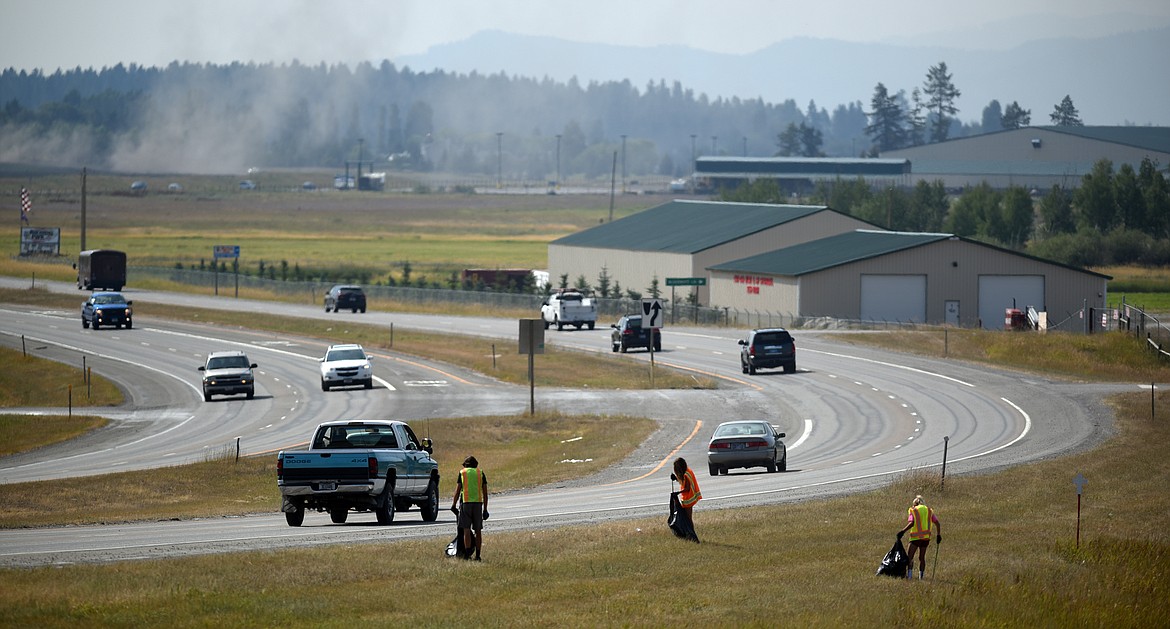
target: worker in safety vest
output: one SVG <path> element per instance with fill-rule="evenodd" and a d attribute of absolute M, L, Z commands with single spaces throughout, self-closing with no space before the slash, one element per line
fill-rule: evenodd
<path fill-rule="evenodd" d="M 480 560 L 482 544 L 482 522 L 490 517 L 487 509 L 488 495 L 486 475 L 478 467 L 478 460 L 473 456 L 469 456 L 465 460 L 457 478 L 457 484 L 451 510 L 457 514 L 459 527 L 464 531 L 464 547 L 469 549 L 474 547 L 476 561 Z M 462 506 L 456 509 L 461 500 Z M 474 546 L 471 545 L 474 538 Z"/>
<path fill-rule="evenodd" d="M 919 561 L 920 579 L 924 579 L 926 560 L 926 552 L 933 535 L 938 545 L 942 543 L 941 525 L 933 510 L 923 503 L 922 495 L 917 495 L 908 511 L 907 524 L 896 534 L 900 540 L 906 532 L 910 530 L 910 544 L 908 552 L 908 567 L 907 578 L 913 578 L 913 563 L 916 551 L 919 555 Z"/>
<path fill-rule="evenodd" d="M 671 475 L 671 479 L 679 482 L 680 486 L 678 497 L 681 512 L 690 524 L 689 529 L 693 532 L 693 526 L 692 509 L 702 497 L 694 472 L 688 465 L 684 458 L 680 457 L 674 461 L 673 467 L 674 471 Z M 692 533 L 690 541 L 699 542 L 697 536 Z"/>

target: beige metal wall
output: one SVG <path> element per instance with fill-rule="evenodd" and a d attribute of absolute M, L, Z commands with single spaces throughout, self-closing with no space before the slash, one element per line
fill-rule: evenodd
<path fill-rule="evenodd" d="M 947 187 L 976 185 L 985 180 L 995 188 L 1004 188 L 1012 185 L 1045 190 L 1056 184 L 1065 187 L 1079 187 L 1083 176 L 1089 172 L 1093 163 L 1101 159 L 1111 159 L 1115 169 L 1125 162 L 1137 167 L 1146 156 L 1162 165 L 1170 163 L 1170 154 L 1036 128 L 1026 128 L 1017 130 L 971 137 L 886 152 L 881 157 L 910 159 L 912 168 L 911 185 L 916 185 L 919 180 L 930 182 L 941 179 Z M 939 174 L 923 171 L 926 165 L 914 160 L 944 160 L 957 163 L 971 162 L 971 172 Z M 1028 175 L 1034 168 L 1031 164 L 1056 163 L 1070 163 L 1069 168 L 1046 175 Z M 995 163 L 996 173 L 977 173 L 980 163 Z M 1012 163 L 1019 163 L 1021 172 L 1015 175 L 1009 171 Z M 1040 140 L 1038 148 L 1033 145 L 1032 139 Z"/>
<path fill-rule="evenodd" d="M 799 316 L 800 278 L 788 276 L 775 276 L 763 274 L 732 273 L 721 271 L 713 271 L 709 281 L 711 301 L 712 305 L 744 311 Z"/>
<path fill-rule="evenodd" d="M 779 276 L 767 276 L 773 286 L 761 286 L 758 294 L 749 293 L 743 279 L 737 281 L 734 273 L 717 273 L 712 279 L 712 303 L 717 306 L 753 310 L 779 312 L 795 311 L 802 316 L 829 316 L 847 319 L 859 318 L 860 312 L 860 287 L 862 274 L 927 274 L 927 323 L 945 322 L 945 301 L 952 300 L 960 301 L 960 325 L 971 328 L 977 326 L 979 279 L 980 275 L 1043 275 L 1045 279 L 1045 303 L 1050 324 L 1059 323 L 1081 309 L 1082 305 L 1103 306 L 1106 298 L 1106 281 L 1098 276 L 956 239 L 943 241 L 795 278 Z"/>
<path fill-rule="evenodd" d="M 630 289 L 646 294 L 653 278 L 657 276 L 662 295 L 669 296 L 670 292 L 665 283 L 667 277 L 708 277 L 708 286 L 698 287 L 699 304 L 711 305 L 707 267 L 859 229 L 876 229 L 872 225 L 840 213 L 827 210 L 693 254 L 680 254 L 569 246 L 550 244 L 548 256 L 550 281 L 554 287 L 559 285 L 561 275 L 568 272 L 570 287 L 582 273 L 594 288 L 603 265 L 611 279 L 618 282 L 623 290 Z M 690 287 L 677 287 L 676 298 L 681 302 L 690 294 Z M 712 221 L 719 221 L 718 215 L 712 215 Z M 669 229 L 669 225 L 663 225 L 661 229 Z"/>

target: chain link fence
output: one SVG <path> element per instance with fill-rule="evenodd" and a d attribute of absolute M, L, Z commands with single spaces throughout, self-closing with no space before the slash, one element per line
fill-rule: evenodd
<path fill-rule="evenodd" d="M 797 329 L 863 329 L 932 328 L 936 327 L 908 321 L 865 321 L 816 316 L 800 316 L 793 313 L 703 306 L 685 303 L 672 303 L 663 298 L 667 325 L 687 325 L 747 329 L 777 327 Z M 235 295 L 236 288 L 261 290 L 306 303 L 322 305 L 325 292 L 334 284 L 348 282 L 303 280 L 281 280 L 228 272 L 216 273 L 212 270 L 135 267 L 131 275 L 187 285 L 216 288 L 220 295 Z M 533 317 L 538 317 L 544 296 L 483 290 L 459 290 L 362 284 L 370 300 L 384 300 L 424 305 L 458 304 L 496 309 L 531 312 Z M 615 321 L 623 315 L 641 312 L 641 301 L 625 298 L 596 298 L 599 324 L 603 326 L 609 321 Z"/>

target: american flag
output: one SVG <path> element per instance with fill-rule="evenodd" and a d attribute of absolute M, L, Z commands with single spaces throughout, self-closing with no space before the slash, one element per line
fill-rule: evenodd
<path fill-rule="evenodd" d="M 21 221 L 26 224 L 29 223 L 28 213 L 31 212 L 32 204 L 30 194 L 26 188 L 21 188 Z"/>

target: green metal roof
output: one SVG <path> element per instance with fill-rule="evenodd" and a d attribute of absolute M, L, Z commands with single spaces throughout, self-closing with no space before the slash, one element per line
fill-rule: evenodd
<path fill-rule="evenodd" d="M 911 248 L 954 237 L 950 234 L 893 232 L 858 230 L 708 267 L 712 270 L 791 276 L 798 276 Z"/>
<path fill-rule="evenodd" d="M 799 276 L 838 266 L 950 239 L 959 240 L 1002 252 L 1089 274 L 1108 280 L 1113 277 L 1092 271 L 966 238 L 944 233 L 923 233 L 858 230 L 712 266 L 708 270 L 790 276 Z"/>
<path fill-rule="evenodd" d="M 826 206 L 809 206 L 675 200 L 624 218 L 557 239 L 552 244 L 573 246 L 644 251 L 694 254 L 770 228 L 824 211 L 834 212 Z"/>

